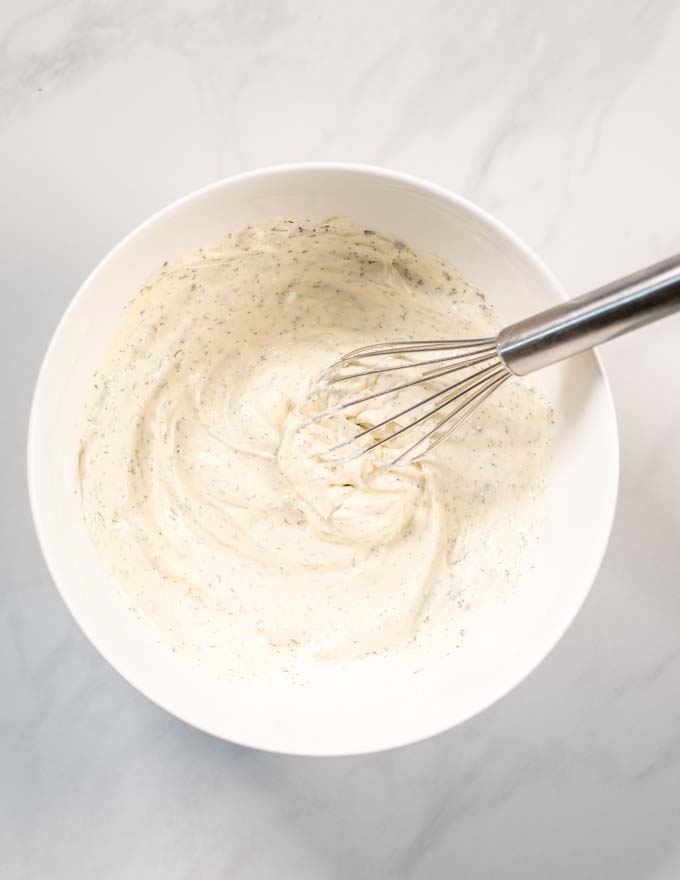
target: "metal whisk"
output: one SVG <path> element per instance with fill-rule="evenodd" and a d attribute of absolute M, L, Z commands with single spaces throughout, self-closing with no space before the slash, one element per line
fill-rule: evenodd
<path fill-rule="evenodd" d="M 401 393 L 424 383 L 435 383 L 437 389 L 376 423 L 367 425 L 355 435 L 324 451 L 328 453 L 364 442 L 353 457 L 359 457 L 421 427 L 425 431 L 387 466 L 417 462 L 445 441 L 456 428 L 511 376 L 524 376 L 680 310 L 680 259 L 678 255 L 505 328 L 496 337 L 462 340 L 404 341 L 380 343 L 351 351 L 329 367 L 323 374 L 317 387 L 336 391 L 353 386 L 351 380 L 368 378 L 380 381 L 403 370 L 416 370 L 417 376 L 355 396 L 349 393 L 314 419 L 319 420 L 390 394 Z"/>

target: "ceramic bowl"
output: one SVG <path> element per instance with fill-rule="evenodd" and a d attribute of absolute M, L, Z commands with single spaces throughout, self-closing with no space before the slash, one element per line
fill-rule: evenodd
<path fill-rule="evenodd" d="M 508 323 L 554 304 L 566 297 L 561 286 L 537 256 L 501 223 L 466 200 L 423 180 L 371 167 L 336 164 L 305 164 L 265 169 L 219 181 L 168 206 L 128 235 L 97 267 L 74 297 L 51 340 L 37 383 L 30 422 L 28 450 L 29 490 L 38 536 L 53 579 L 81 629 L 115 669 L 147 697 L 185 721 L 226 740 L 279 752 L 313 755 L 362 753 L 414 742 L 463 722 L 503 696 L 537 666 L 569 626 L 591 587 L 606 546 L 614 511 L 618 476 L 618 441 L 613 404 L 602 368 L 595 354 L 585 354 L 541 374 L 557 415 L 554 458 L 549 483 L 549 525 L 535 565 L 506 602 L 490 603 L 468 628 L 460 648 L 416 674 L 406 674 L 400 660 L 316 670 L 306 686 L 217 680 L 190 659 L 167 649 L 153 626 L 136 618 L 102 564 L 82 519 L 77 488 L 77 462 L 84 401 L 91 376 L 124 305 L 165 260 L 188 250 L 218 242 L 227 232 L 275 215 L 321 219 L 340 215 L 452 262 L 494 305 Z"/>

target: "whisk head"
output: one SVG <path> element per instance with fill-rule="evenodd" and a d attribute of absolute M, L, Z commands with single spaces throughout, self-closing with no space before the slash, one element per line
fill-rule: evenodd
<path fill-rule="evenodd" d="M 351 437 L 319 451 L 322 457 L 335 457 L 343 448 L 348 452 L 345 460 L 358 458 L 382 447 L 396 451 L 397 455 L 386 463 L 387 467 L 419 461 L 444 442 L 456 428 L 505 382 L 511 373 L 498 353 L 496 337 L 478 339 L 402 341 L 380 343 L 350 351 L 326 369 L 311 394 L 328 394 L 325 410 L 310 419 L 308 423 L 342 415 L 353 422 L 358 429 Z M 395 399 L 385 414 L 375 408 L 391 395 Z"/>

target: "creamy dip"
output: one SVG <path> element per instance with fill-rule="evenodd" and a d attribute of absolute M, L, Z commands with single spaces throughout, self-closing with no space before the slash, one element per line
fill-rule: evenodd
<path fill-rule="evenodd" d="M 371 456 L 354 461 L 319 458 L 314 451 L 385 417 L 394 405 L 387 397 L 371 402 L 370 411 L 352 412 L 305 426 L 324 401 L 309 393 L 322 370 L 348 350 L 382 340 L 494 336 L 499 324 L 488 302 L 448 264 L 340 219 L 317 225 L 308 221 L 277 220 L 257 224 L 162 268 L 127 306 L 93 380 L 79 462 L 84 517 L 105 564 L 137 613 L 154 623 L 172 648 L 187 651 L 220 672 L 239 675 L 302 672 L 308 664 L 358 660 L 374 653 L 415 650 L 437 653 L 455 648 L 468 617 L 479 604 L 508 594 L 531 562 L 544 520 L 543 494 L 552 433 L 550 407 L 534 383 L 510 379 L 448 440 L 423 462 L 381 471 Z"/>

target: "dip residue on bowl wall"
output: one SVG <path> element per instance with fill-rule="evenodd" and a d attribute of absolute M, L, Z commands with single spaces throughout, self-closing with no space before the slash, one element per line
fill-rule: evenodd
<path fill-rule="evenodd" d="M 494 335 L 499 324 L 483 296 L 439 258 L 414 254 L 408 247 L 341 219 L 325 222 L 278 220 L 260 223 L 227 237 L 220 245 L 165 265 L 128 306 L 93 378 L 78 466 L 85 520 L 105 564 L 137 613 L 154 623 L 170 646 L 188 652 L 222 675 L 303 675 L 309 664 L 353 661 L 384 652 L 412 652 L 418 663 L 455 649 L 471 614 L 480 603 L 507 596 L 531 562 L 545 521 L 544 494 L 552 436 L 551 409 L 535 382 L 511 380 L 429 459 L 371 475 L 372 461 L 325 463 L 309 453 L 320 436 L 299 429 L 309 415 L 308 392 L 323 369 L 345 351 L 384 339 L 459 338 Z M 363 418 L 375 422 L 389 413 L 387 401 L 324 426 L 324 442 L 348 435 Z"/>

